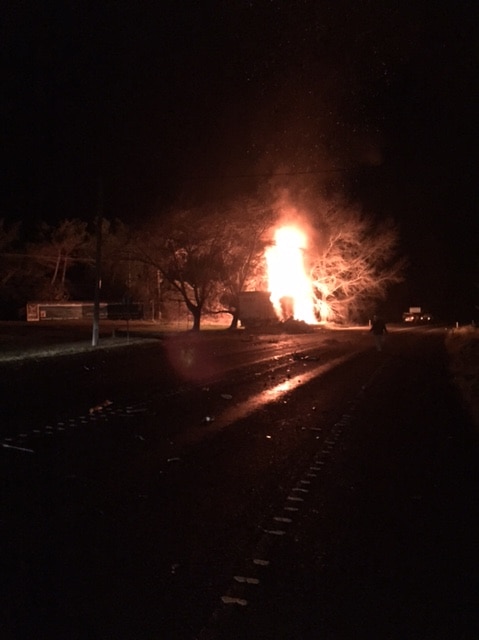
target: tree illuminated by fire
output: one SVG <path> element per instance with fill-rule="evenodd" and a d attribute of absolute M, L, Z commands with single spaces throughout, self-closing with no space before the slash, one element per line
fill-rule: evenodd
<path fill-rule="evenodd" d="M 328 321 L 356 321 L 369 311 L 369 306 L 385 296 L 390 285 L 401 280 L 401 262 L 395 259 L 397 232 L 392 224 L 377 224 L 356 210 L 319 200 L 304 209 L 283 202 L 281 206 L 266 207 L 247 200 L 219 211 L 209 209 L 177 211 L 145 228 L 137 241 L 130 243 L 126 256 L 129 260 L 151 265 L 180 297 L 193 317 L 193 328 L 199 330 L 202 314 L 231 312 L 233 328 L 237 326 L 240 293 L 246 290 L 269 291 L 279 320 L 284 321 L 292 319 L 311 324 Z"/>
<path fill-rule="evenodd" d="M 310 271 L 317 311 L 323 319 L 342 320 L 355 320 L 372 305 L 385 297 L 390 286 L 401 281 L 404 261 L 396 258 L 398 235 L 396 228 L 390 221 L 377 224 L 359 212 L 344 210 L 340 212 L 332 208 L 323 215 L 323 228 L 326 234 L 326 241 L 312 257 Z"/>
<path fill-rule="evenodd" d="M 311 324 L 323 321 L 346 321 L 358 319 L 372 304 L 385 297 L 389 287 L 401 280 L 403 262 L 394 258 L 398 237 L 395 227 L 390 223 L 375 224 L 368 218 L 357 211 L 338 207 L 322 207 L 313 224 L 297 215 L 294 223 L 281 224 L 275 229 L 273 246 L 266 251 L 265 255 L 271 299 L 281 319 L 294 318 Z"/>

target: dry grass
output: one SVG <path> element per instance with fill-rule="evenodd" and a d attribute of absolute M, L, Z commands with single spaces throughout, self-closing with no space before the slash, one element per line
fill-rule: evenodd
<path fill-rule="evenodd" d="M 105 349 L 122 347 L 151 339 L 156 340 L 167 335 L 193 336 L 187 327 L 170 322 L 130 321 L 132 322 L 104 320 L 100 321 L 100 334 L 97 347 L 92 347 L 92 322 L 87 320 L 80 321 L 47 321 L 34 323 L 28 322 L 0 322 L 0 362 L 85 352 L 100 348 Z M 199 336 L 204 339 L 217 336 L 226 339 L 238 341 L 244 337 L 244 331 L 232 332 L 227 331 L 229 325 L 223 322 L 203 322 Z"/>
<path fill-rule="evenodd" d="M 451 330 L 446 337 L 446 346 L 449 354 L 454 381 L 469 409 L 476 425 L 479 431 L 479 330 L 472 326 Z"/>
<path fill-rule="evenodd" d="M 97 348 L 110 348 L 123 346 L 136 340 L 133 332 L 141 330 L 144 334 L 147 326 L 154 338 L 154 325 L 145 323 L 132 323 L 127 327 L 126 322 L 114 322 L 110 321 L 100 323 L 100 336 L 98 346 L 92 348 L 92 323 L 87 321 L 65 321 L 61 322 L 28 323 L 24 322 L 0 322 L 0 361 L 20 360 L 30 357 L 42 357 L 87 351 Z"/>

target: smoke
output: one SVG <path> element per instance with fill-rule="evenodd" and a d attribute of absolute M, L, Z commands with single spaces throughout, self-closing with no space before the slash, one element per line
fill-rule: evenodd
<path fill-rule="evenodd" d="M 282 227 L 295 227 L 301 229 L 308 240 L 306 248 L 306 253 L 311 251 L 322 252 L 329 239 L 330 233 L 328 212 L 336 207 L 341 206 L 338 199 L 327 199 L 318 192 L 311 188 L 300 189 L 296 184 L 296 189 L 277 185 L 271 193 L 272 203 L 271 207 L 275 214 L 275 228 Z"/>

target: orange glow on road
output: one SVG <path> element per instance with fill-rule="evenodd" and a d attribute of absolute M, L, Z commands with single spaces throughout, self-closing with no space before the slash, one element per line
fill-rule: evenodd
<path fill-rule="evenodd" d="M 267 267 L 268 281 L 268 289 L 271 293 L 271 300 L 280 318 L 286 320 L 292 317 L 310 324 L 318 324 L 314 311 L 312 283 L 306 271 L 304 261 L 304 253 L 307 246 L 306 235 L 296 227 L 286 226 L 276 230 L 274 238 L 274 245 L 268 248 L 265 255 Z"/>

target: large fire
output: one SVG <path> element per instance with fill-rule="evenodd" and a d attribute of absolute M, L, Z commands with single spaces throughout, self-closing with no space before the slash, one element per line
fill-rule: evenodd
<path fill-rule="evenodd" d="M 285 320 L 292 318 L 303 321 L 309 324 L 317 324 L 318 321 L 314 312 L 313 290 L 311 280 L 306 272 L 304 261 L 304 253 L 307 246 L 306 235 L 296 227 L 289 226 L 276 229 L 274 239 L 274 244 L 268 248 L 265 255 L 267 267 L 268 283 L 268 289 L 271 293 L 271 300 L 279 317 Z"/>

